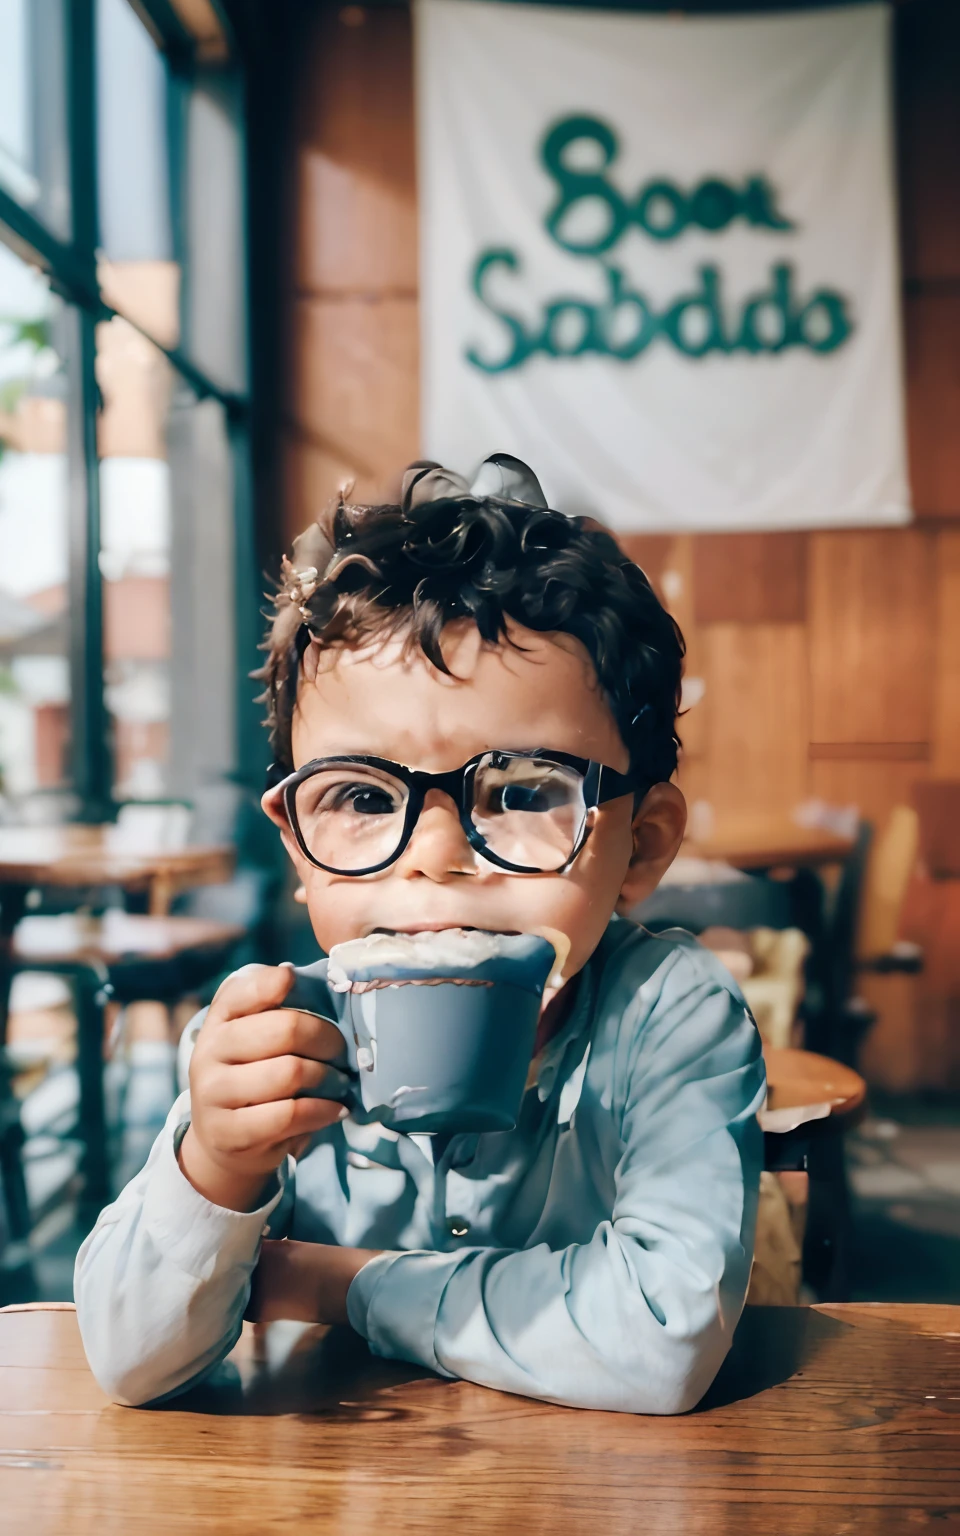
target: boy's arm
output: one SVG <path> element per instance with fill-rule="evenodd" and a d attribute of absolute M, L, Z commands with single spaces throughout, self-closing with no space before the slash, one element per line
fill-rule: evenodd
<path fill-rule="evenodd" d="M 331 1023 L 282 1007 L 295 975 L 292 968 L 250 965 L 226 978 L 208 1009 L 190 1061 L 191 1092 L 178 1099 L 144 1169 L 102 1215 L 77 1256 L 75 1294 L 81 1333 L 90 1365 L 105 1391 L 129 1404 L 148 1402 L 193 1383 L 230 1350 L 238 1335 L 261 1240 L 281 1193 L 289 1154 L 299 1155 L 312 1136 L 346 1113 L 338 1103 L 303 1095 L 303 1090 L 317 1086 L 343 1042 Z"/>
<path fill-rule="evenodd" d="M 600 1224 L 591 1241 L 553 1252 L 545 1245 L 521 1251 L 475 1249 L 453 1254 L 421 1252 L 383 1255 L 362 1267 L 348 1292 L 349 1319 L 377 1354 L 414 1360 L 447 1374 L 561 1404 L 644 1413 L 674 1413 L 691 1408 L 707 1389 L 728 1349 L 748 1285 L 762 1149 L 756 1114 L 763 1100 L 764 1077 L 759 1038 L 741 1000 L 723 988 L 698 956 L 675 970 L 650 1016 L 631 1031 L 627 1019 L 611 1058 L 613 1101 L 624 1149 L 617 1171 L 613 1218 Z"/>
<path fill-rule="evenodd" d="M 270 1181 L 269 1197 L 256 1210 L 240 1212 L 217 1207 L 192 1187 L 178 1164 L 177 1149 L 190 1118 L 189 1093 L 177 1099 L 143 1169 L 102 1213 L 77 1255 L 74 1288 L 80 1330 L 90 1366 L 103 1389 L 118 1401 L 136 1406 L 190 1385 L 226 1355 L 239 1337 L 250 1281 L 263 1237 L 281 1197 L 287 1171 Z"/>

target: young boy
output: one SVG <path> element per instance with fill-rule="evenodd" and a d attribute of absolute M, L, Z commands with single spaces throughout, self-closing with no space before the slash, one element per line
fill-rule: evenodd
<path fill-rule="evenodd" d="M 101 1217 L 78 1255 L 75 1290 L 83 1342 L 96 1377 L 120 1401 L 140 1405 L 191 1385 L 233 1348 L 253 1291 L 255 1315 L 350 1323 L 379 1355 L 417 1361 L 441 1373 L 563 1404 L 644 1413 L 680 1413 L 699 1401 L 728 1349 L 749 1280 L 761 1155 L 756 1119 L 765 1085 L 758 1035 L 731 977 L 685 934 L 654 937 L 619 916 L 650 894 L 677 852 L 686 822 L 683 797 L 672 784 L 683 640 L 642 574 L 604 532 L 549 511 L 534 475 L 505 454 L 486 461 L 474 486 L 432 464 L 410 466 L 399 506 L 346 505 L 299 539 L 285 570 L 264 671 L 278 782 L 300 773 L 292 818 L 281 786 L 263 797 L 298 874 L 321 949 L 377 931 L 559 929 L 571 942 L 560 985 L 546 996 L 519 1121 L 513 1132 L 432 1140 L 354 1124 L 338 1104 L 308 1096 L 343 1043 L 330 1024 L 283 1008 L 294 975 L 289 967 L 248 966 L 221 985 L 198 1034 L 189 1080 L 141 1172 Z M 495 862 L 495 815 L 524 801 L 477 804 L 475 760 L 494 750 L 521 792 L 532 771 L 563 788 L 562 847 L 520 830 Z M 355 841 L 376 825 L 377 868 L 361 875 L 351 851 L 333 856 L 317 807 L 319 776 L 344 757 L 378 760 L 352 766 L 335 803 Z M 415 821 L 407 812 L 405 772 L 449 773 L 466 765 L 459 798 L 430 786 Z M 632 792 L 606 797 L 600 765 L 629 777 Z"/>

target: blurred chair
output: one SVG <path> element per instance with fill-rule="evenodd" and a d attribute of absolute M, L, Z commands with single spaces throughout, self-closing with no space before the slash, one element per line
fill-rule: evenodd
<path fill-rule="evenodd" d="M 827 977 L 825 1017 L 810 1044 L 855 1067 L 863 1039 L 878 1017 L 875 1009 L 862 995 L 859 982 L 867 974 L 916 973 L 923 965 L 922 953 L 917 945 L 905 943 L 898 938 L 904 902 L 917 859 L 919 828 L 917 813 L 909 806 L 895 807 L 881 835 L 875 839 L 870 823 L 862 823 L 852 852 L 841 874 L 828 922 L 829 970 Z"/>
<path fill-rule="evenodd" d="M 176 849 L 190 842 L 212 846 L 231 845 L 237 849 L 237 861 L 229 881 L 192 887 L 174 895 L 170 908 L 172 914 L 242 927 L 245 935 L 234 963 L 273 958 L 275 947 L 272 925 L 274 907 L 281 888 L 284 859 L 273 829 L 261 811 L 258 798 L 245 786 L 222 775 L 199 785 L 190 801 L 173 799 L 124 803 L 118 816 L 118 827 L 132 838 L 143 836 L 149 845 Z M 144 901 L 127 898 L 125 905 L 129 911 L 145 910 Z"/>
<path fill-rule="evenodd" d="M 674 879 L 664 882 L 644 901 L 630 911 L 629 917 L 655 934 L 676 926 L 696 934 L 712 927 L 745 930 L 760 927 L 780 929 L 790 926 L 792 919 L 790 883 L 751 875 L 718 866 L 714 877 L 706 861 L 676 860 Z M 696 878 L 687 882 L 683 877 L 685 864 Z"/>
<path fill-rule="evenodd" d="M 903 805 L 894 808 L 881 836 L 875 842 L 869 856 L 856 938 L 856 968 L 879 970 L 897 968 L 898 953 L 903 961 L 908 957 L 900 942 L 900 923 L 908 885 L 916 865 L 920 842 L 920 820 L 916 809 Z"/>
<path fill-rule="evenodd" d="M 864 985 L 879 1007 L 881 993 L 886 1012 L 881 1033 L 884 1052 L 882 1060 L 871 1046 L 871 1065 L 881 1081 L 894 1090 L 929 1088 L 956 1090 L 960 1082 L 960 781 L 931 780 L 913 785 L 912 800 L 918 819 L 919 857 L 907 892 L 899 928 L 902 936 L 914 940 L 923 959 L 921 976 L 870 976 Z"/>
<path fill-rule="evenodd" d="M 78 1031 L 78 1068 L 88 1123 L 82 1126 L 88 1204 L 102 1203 L 107 1194 L 107 1157 L 102 1078 L 104 1011 L 107 1002 L 157 1001 L 170 1009 L 188 995 L 208 999 L 226 972 L 249 960 L 270 958 L 275 947 L 271 927 L 274 898 L 279 887 L 276 840 L 253 795 L 238 784 L 222 778 L 200 786 L 192 803 L 182 799 L 125 802 L 117 813 L 117 836 L 134 847 L 177 849 L 192 840 L 212 845 L 239 844 L 242 857 L 232 879 L 221 885 L 197 887 L 175 896 L 171 918 L 153 918 L 122 909 L 123 892 L 50 889 L 33 893 L 30 916 L 18 924 L 9 966 L 5 962 L 0 1013 L 0 1173 L 11 1236 L 25 1239 L 31 1223 L 22 1163 L 23 1138 L 16 1089 L 23 1078 L 18 1065 L 5 1051 L 8 982 L 17 970 L 46 971 L 65 976 L 73 991 Z M 97 896 L 107 909 L 97 918 L 77 907 Z M 147 899 L 134 897 L 125 904 L 144 907 Z"/>
<path fill-rule="evenodd" d="M 242 931 L 231 955 L 232 967 L 269 958 L 273 950 L 272 923 L 274 905 L 281 883 L 275 871 L 249 865 L 240 865 L 229 882 L 200 886 L 183 893 L 173 901 L 172 915 L 210 923 L 218 923 Z M 211 977 L 205 976 L 188 989 L 202 994 L 211 988 Z M 185 969 L 189 971 L 189 961 L 185 961 Z"/>
<path fill-rule="evenodd" d="M 809 939 L 797 928 L 774 929 L 760 926 L 741 933 L 729 929 L 716 927 L 703 930 L 699 940 L 725 964 L 740 986 L 766 1045 L 778 1048 L 791 1047 L 805 988 L 804 966 L 810 949 Z"/>
<path fill-rule="evenodd" d="M 109 1197 L 109 1166 L 103 1084 L 105 1007 L 111 1001 L 123 1007 L 137 1001 L 156 1001 L 170 1008 L 203 984 L 231 969 L 234 949 L 247 936 L 244 926 L 190 917 L 153 918 L 110 909 L 100 919 L 86 914 L 24 917 L 14 930 L 11 971 L 48 972 L 63 976 L 71 987 L 77 1024 L 77 1067 L 80 1084 L 80 1122 L 77 1129 L 83 1148 L 84 1201 L 89 1210 L 99 1209 Z M 22 1174 L 12 1163 L 17 1148 L 10 1137 L 3 1174 L 11 1227 L 17 1237 L 25 1236 L 25 1197 Z M 171 1099 L 175 1086 L 171 1067 Z"/>
<path fill-rule="evenodd" d="M 826 903 L 822 932 L 815 943 L 811 966 L 805 1043 L 807 1048 L 852 1065 L 862 1037 L 874 1019 L 869 1010 L 861 1009 L 854 1001 L 856 940 L 868 860 L 873 838 L 873 825 L 863 819 L 859 825 L 853 846 L 843 864 L 837 884 Z"/>
<path fill-rule="evenodd" d="M 170 917 L 152 917 L 120 908 L 124 892 L 99 892 L 107 907 L 100 918 L 77 911 L 77 900 L 89 900 L 89 892 L 39 891 L 40 907 L 15 930 L 12 969 L 52 972 L 67 977 L 74 995 L 78 1042 L 77 1063 L 87 1122 L 83 1127 L 86 1204 L 96 1207 L 108 1198 L 108 1146 L 103 1101 L 103 1013 L 110 1000 L 121 1006 L 119 1041 L 123 1040 L 123 1008 L 136 1001 L 156 1001 L 170 1010 L 186 996 L 208 1001 L 224 974 L 249 961 L 272 957 L 276 947 L 272 930 L 273 908 L 280 883 L 275 835 L 254 795 L 240 783 L 220 778 L 199 786 L 193 800 L 165 799 L 122 803 L 117 818 L 118 838 L 173 850 L 191 842 L 239 846 L 240 860 L 228 883 L 195 887 L 176 896 Z M 23 1134 L 14 1089 L 15 1067 L 0 1050 L 0 1173 L 13 1236 L 27 1236 L 30 1221 L 22 1163 Z M 5 1040 L 5 1019 L 0 1017 L 0 1049 Z M 174 1074 L 170 1074 L 170 1093 L 175 1091 Z"/>

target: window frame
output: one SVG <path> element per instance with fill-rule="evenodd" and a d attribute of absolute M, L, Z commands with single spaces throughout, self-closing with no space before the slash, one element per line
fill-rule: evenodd
<path fill-rule="evenodd" d="M 96 0 L 63 0 L 71 227 L 71 240 L 61 239 L 0 186 L 0 240 L 22 259 L 41 269 L 75 318 L 68 369 L 71 405 L 68 418 L 71 787 L 77 800 L 79 819 L 96 823 L 115 815 L 112 759 L 104 692 L 103 589 L 100 568 L 100 496 L 97 436 L 96 326 L 120 313 L 103 299 L 97 276 L 99 236 L 97 145 Z M 250 490 L 250 395 L 227 390 L 195 365 L 182 347 L 167 347 L 125 315 L 121 316 L 162 352 L 199 400 L 216 399 L 224 409 L 232 460 L 236 561 L 236 639 L 237 695 L 235 759 L 239 778 L 258 778 L 260 731 L 245 677 L 256 661 L 258 598 Z M 179 101 L 203 52 L 168 0 L 127 0 L 160 51 L 166 68 L 168 97 L 167 131 L 176 255 L 184 257 Z M 238 78 L 242 100 L 243 80 L 236 49 L 231 46 L 223 66 Z M 244 252 L 240 252 L 243 304 L 249 308 Z M 242 119 L 237 125 L 245 152 Z"/>

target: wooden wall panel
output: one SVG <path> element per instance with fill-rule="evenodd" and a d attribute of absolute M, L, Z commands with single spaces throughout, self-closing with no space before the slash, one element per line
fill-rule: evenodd
<path fill-rule="evenodd" d="M 288 548 L 295 537 L 327 507 L 338 487 L 357 475 L 356 467 L 332 450 L 326 450 L 308 439 L 288 432 L 282 447 L 279 469 L 281 491 L 283 544 Z M 366 482 L 361 475 L 356 482 L 360 494 L 366 494 Z"/>
<path fill-rule="evenodd" d="M 620 535 L 617 540 L 626 553 L 645 571 L 660 599 L 675 618 L 683 633 L 686 649 L 684 672 L 684 712 L 679 725 L 683 755 L 688 765 L 695 759 L 702 759 L 707 749 L 705 710 L 701 703 L 704 686 L 704 657 L 701 633 L 694 616 L 694 539 L 689 535 Z"/>
<path fill-rule="evenodd" d="M 922 976 L 897 974 L 873 975 L 867 973 L 858 979 L 858 993 L 878 1018 L 864 1040 L 858 1066 L 871 1085 L 892 1092 L 910 1091 L 925 1078 L 929 1011 L 924 1005 Z M 936 1068 L 933 1082 L 940 1073 Z"/>
<path fill-rule="evenodd" d="M 302 432 L 319 445 L 336 449 L 366 480 L 395 476 L 407 461 L 417 456 L 419 409 L 417 378 L 418 342 L 416 309 L 410 304 L 387 297 L 366 301 L 349 297 L 334 302 L 306 297 L 295 302 L 291 311 L 292 351 L 291 380 L 293 416 Z"/>
<path fill-rule="evenodd" d="M 349 292 L 400 290 L 415 301 L 417 286 L 417 248 L 412 46 L 409 14 L 399 6 L 364 10 L 315 8 L 304 43 L 297 108 L 296 239 L 292 245 L 294 285 L 300 290 Z"/>
<path fill-rule="evenodd" d="M 907 396 L 907 420 L 910 478 L 915 511 L 923 518 L 960 517 L 960 276 L 956 285 L 945 290 L 907 292 L 904 303 Z"/>
<path fill-rule="evenodd" d="M 894 806 L 912 803 L 912 785 L 929 775 L 930 763 L 920 761 L 902 761 L 814 760 L 809 764 L 809 794 L 836 806 L 857 806 L 863 816 L 879 828 L 885 824 Z"/>
<path fill-rule="evenodd" d="M 684 636 L 686 651 L 684 670 L 683 713 L 679 726 L 683 757 L 689 763 L 705 759 L 709 750 L 707 713 L 705 703 L 707 655 L 703 631 L 697 624 L 694 611 L 694 560 L 695 540 L 689 535 L 680 535 L 674 540 L 670 555 L 660 576 L 660 598 L 677 621 Z"/>
<path fill-rule="evenodd" d="M 284 502 L 283 525 L 287 541 L 334 496 L 343 480 L 353 479 L 358 496 L 372 499 L 395 491 L 403 465 L 417 456 L 419 435 L 417 249 L 412 57 L 409 13 L 401 7 L 306 11 L 301 57 L 298 61 L 288 272 L 282 303 L 287 362 L 281 455 Z"/>
<path fill-rule="evenodd" d="M 706 693 L 696 710 L 702 713 L 709 773 L 701 782 L 719 817 L 788 810 L 806 797 L 808 725 L 806 638 L 803 625 L 728 625 L 710 625 L 702 631 Z"/>
<path fill-rule="evenodd" d="M 932 771 L 937 777 L 960 777 L 960 529 L 943 530 L 938 539 L 937 570 L 937 664 L 935 678 Z"/>
<path fill-rule="evenodd" d="M 672 555 L 677 541 L 672 534 L 628 535 L 616 534 L 617 541 L 628 557 L 642 569 L 662 599 L 663 595 L 661 581 L 664 571 L 670 568 Z"/>
<path fill-rule="evenodd" d="M 806 534 L 791 531 L 779 533 L 701 534 L 694 540 L 694 610 L 697 623 L 804 623 L 806 616 Z"/>
<path fill-rule="evenodd" d="M 318 149 L 306 149 L 298 166 L 300 207 L 310 215 L 302 221 L 296 252 L 297 264 L 296 285 L 300 290 L 349 293 L 390 291 L 414 298 L 417 288 L 416 202 L 408 188 L 365 173 L 365 168 L 336 158 Z"/>
<path fill-rule="evenodd" d="M 809 633 L 811 688 L 811 741 L 825 743 L 929 743 L 931 732 L 935 626 L 935 546 L 932 534 L 911 529 L 818 533 L 810 537 Z"/>

